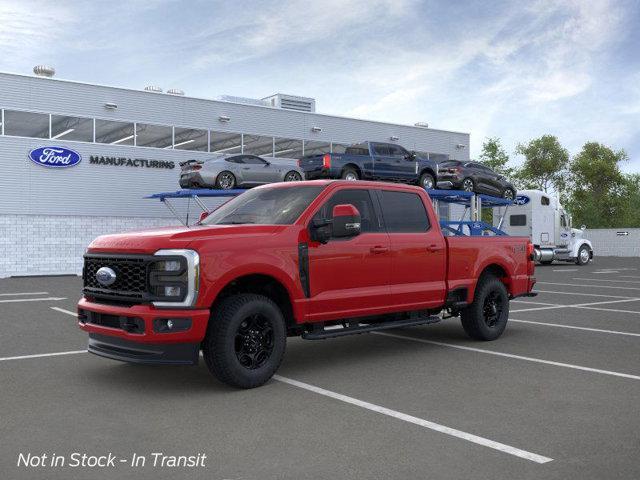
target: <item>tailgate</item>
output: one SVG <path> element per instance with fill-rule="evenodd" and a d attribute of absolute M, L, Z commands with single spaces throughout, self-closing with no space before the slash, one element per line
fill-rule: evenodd
<path fill-rule="evenodd" d="M 453 236 L 445 237 L 448 247 L 448 259 L 447 270 L 448 290 L 451 291 L 457 288 L 467 288 L 470 294 L 473 293 L 478 278 L 487 267 L 496 267 L 508 278 L 507 285 L 510 296 L 514 297 L 523 295 L 530 292 L 535 282 L 533 262 L 529 258 L 528 245 L 531 241 L 526 237 L 498 236 Z"/>

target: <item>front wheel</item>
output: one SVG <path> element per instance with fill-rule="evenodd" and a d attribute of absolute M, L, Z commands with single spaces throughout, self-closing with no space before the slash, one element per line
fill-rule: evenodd
<path fill-rule="evenodd" d="M 302 181 L 302 177 L 300 173 L 296 171 L 290 171 L 285 175 L 284 180 L 286 182 L 298 181 Z"/>
<path fill-rule="evenodd" d="M 589 263 L 591 259 L 590 250 L 587 245 L 582 245 L 579 250 L 576 259 L 576 264 L 579 265 L 585 265 Z"/>
<path fill-rule="evenodd" d="M 472 192 L 474 191 L 475 187 L 473 180 L 470 178 L 465 178 L 463 181 L 461 186 L 463 191 Z"/>
<path fill-rule="evenodd" d="M 436 183 L 433 175 L 429 173 L 423 173 L 420 177 L 419 181 L 419 185 L 423 188 L 429 190 L 435 188 L 435 183 Z"/>
<path fill-rule="evenodd" d="M 265 296 L 254 294 L 238 294 L 225 299 L 212 313 L 207 332 L 203 345 L 203 356 L 208 369 L 221 381 L 231 386 L 246 389 L 261 386 L 271 378 L 278 368 L 284 355 L 286 343 L 286 332 L 285 321 L 279 308 L 274 302 Z"/>
<path fill-rule="evenodd" d="M 505 286 L 499 279 L 492 275 L 488 275 L 480 278 L 476 289 L 473 303 L 466 308 L 461 313 L 461 319 L 462 325 L 467 335 L 473 339 L 486 341 L 498 339 L 506 328 L 509 314 L 509 300 L 507 291 Z"/>
<path fill-rule="evenodd" d="M 505 199 L 510 200 L 514 200 L 515 196 L 515 194 L 514 190 L 510 188 L 506 188 L 503 192 L 502 197 Z"/>

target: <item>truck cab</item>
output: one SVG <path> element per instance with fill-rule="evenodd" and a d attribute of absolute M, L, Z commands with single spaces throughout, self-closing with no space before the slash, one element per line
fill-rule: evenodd
<path fill-rule="evenodd" d="M 536 258 L 543 264 L 551 264 L 554 260 L 572 262 L 582 265 L 589 263 L 593 258 L 593 248 L 590 242 L 583 238 L 585 227 L 578 229 L 572 228 L 572 222 L 571 217 L 561 205 L 558 198 L 539 190 L 523 190 L 517 195 L 513 206 L 509 207 L 506 220 L 501 227 L 508 235 L 528 236 L 534 245 L 536 252 Z M 499 217 L 494 215 L 494 223 L 498 222 Z"/>

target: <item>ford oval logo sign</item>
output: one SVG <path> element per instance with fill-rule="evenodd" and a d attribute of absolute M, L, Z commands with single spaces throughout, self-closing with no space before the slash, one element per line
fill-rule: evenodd
<path fill-rule="evenodd" d="M 517 205 L 526 205 L 528 202 L 529 204 L 530 199 L 528 196 L 524 195 L 517 195 L 515 201 L 513 202 Z"/>
<path fill-rule="evenodd" d="M 96 273 L 96 280 L 102 285 L 106 287 L 112 285 L 116 280 L 116 274 L 114 270 L 108 267 L 101 267 Z"/>
<path fill-rule="evenodd" d="M 47 167 L 58 168 L 64 168 L 74 166 L 81 162 L 82 158 L 80 154 L 70 149 L 62 147 L 55 147 L 50 146 L 46 147 L 41 147 L 31 150 L 28 155 L 30 160 L 36 164 Z"/>

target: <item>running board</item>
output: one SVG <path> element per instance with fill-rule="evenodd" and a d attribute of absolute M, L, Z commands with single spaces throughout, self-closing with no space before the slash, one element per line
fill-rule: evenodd
<path fill-rule="evenodd" d="M 308 340 L 318 340 L 343 336 L 396 328 L 410 327 L 440 322 L 441 318 L 438 316 L 425 316 L 403 320 L 392 321 L 370 324 L 356 324 L 356 326 L 349 326 L 345 328 L 325 329 L 303 333 L 302 338 Z"/>

